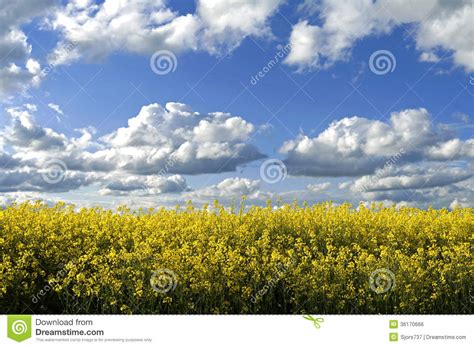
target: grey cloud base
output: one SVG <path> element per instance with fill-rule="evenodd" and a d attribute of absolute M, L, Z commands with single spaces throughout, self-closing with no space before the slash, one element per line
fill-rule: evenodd
<path fill-rule="evenodd" d="M 0 131 L 1 142 L 13 149 L 11 153 L 1 149 L 0 155 L 2 175 L 0 182 L 0 191 L 6 192 L 23 191 L 65 191 L 72 190 L 95 183 L 103 186 L 101 194 L 115 194 L 140 190 L 146 185 L 149 194 L 159 194 L 189 190 L 182 174 L 191 175 L 235 171 L 238 166 L 265 157 L 254 145 L 246 143 L 256 130 L 254 125 L 237 116 L 220 112 L 205 114 L 196 113 L 186 105 L 178 103 L 169 103 L 164 106 L 153 104 L 142 107 L 138 115 L 129 119 L 128 125 L 98 139 L 93 138 L 94 128 L 79 129 L 81 136 L 70 138 L 49 128 L 45 128 L 36 123 L 33 115 L 37 110 L 35 105 L 27 104 L 21 107 L 13 107 L 6 109 L 11 122 Z M 48 170 L 48 163 L 52 160 L 59 162 L 62 178 L 53 184 L 41 180 L 41 175 Z"/>
<path fill-rule="evenodd" d="M 20 198 L 30 193 L 50 194 L 64 192 L 76 192 L 90 186 L 101 196 L 140 197 L 139 204 L 170 205 L 190 199 L 199 202 L 208 202 L 214 199 L 230 202 L 246 195 L 248 203 L 263 204 L 269 199 L 290 202 L 296 199 L 312 202 L 331 200 L 338 202 L 382 201 L 410 205 L 434 203 L 438 206 L 473 206 L 472 171 L 474 154 L 473 139 L 461 140 L 455 137 L 452 132 L 433 125 L 426 109 L 410 109 L 393 113 L 387 122 L 358 117 L 344 118 L 333 122 L 314 139 L 304 135 L 285 142 L 280 149 L 292 181 L 298 175 L 312 177 L 316 180 L 303 189 L 285 190 L 286 181 L 275 185 L 242 177 L 227 178 L 216 184 L 202 187 L 190 187 L 184 175 L 202 175 L 235 172 L 238 167 L 267 156 L 256 147 L 248 143 L 259 127 L 241 117 L 222 112 L 200 113 L 181 103 L 168 103 L 164 106 L 155 103 L 142 107 L 136 116 L 129 119 L 127 125 L 97 139 L 94 128 L 78 129 L 78 137 L 70 137 L 39 125 L 33 117 L 38 108 L 30 104 L 9 108 L 10 123 L 0 130 L 0 160 L 1 168 L 0 189 L 5 201 L 13 201 L 16 193 Z M 49 174 L 51 160 L 59 162 L 60 177 L 52 183 L 43 178 Z M 353 177 L 353 180 L 341 182 L 341 177 Z"/>

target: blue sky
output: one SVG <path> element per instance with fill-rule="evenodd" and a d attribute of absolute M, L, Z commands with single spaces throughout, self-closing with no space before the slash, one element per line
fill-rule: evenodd
<path fill-rule="evenodd" d="M 473 29 L 464 19 L 472 18 L 472 4 L 461 1 L 448 5 L 433 0 L 408 11 L 402 0 L 398 7 L 383 1 L 230 1 L 227 6 L 211 1 L 200 1 L 192 6 L 179 1 L 123 3 L 79 1 L 68 3 L 42 0 L 36 9 L 24 0 L 0 10 L 4 25 L 0 27 L 0 55 L 1 99 L 2 105 L 0 148 L 4 174 L 0 184 L 4 204 L 27 198 L 73 201 L 80 204 L 116 204 L 124 201 L 149 206 L 169 205 L 189 199 L 200 202 L 249 196 L 252 203 L 264 203 L 266 199 L 350 202 L 379 201 L 425 207 L 431 203 L 438 207 L 472 206 L 472 135 L 474 48 L 468 38 Z M 171 121 L 163 141 L 160 120 L 144 116 L 141 129 L 128 129 L 123 137 L 116 133 L 145 106 L 156 103 L 158 112 L 171 112 L 165 105 L 170 102 L 185 104 L 187 109 L 199 113 L 194 124 L 180 128 L 181 120 Z M 152 70 L 154 52 L 165 51 L 172 55 L 174 71 L 159 75 Z M 389 69 L 375 74 L 369 60 L 382 50 L 390 52 Z M 167 153 L 179 162 L 163 172 L 165 157 L 150 159 L 166 143 L 172 147 Z M 178 151 L 185 142 L 195 147 L 197 153 L 191 159 Z M 262 176 L 262 165 L 275 169 L 277 182 Z M 82 145 L 73 144 L 81 128 L 89 129 Z M 143 137 L 144 128 L 153 140 L 136 145 Z M 213 112 L 224 112 L 233 122 L 213 116 Z M 59 182 L 43 182 L 48 175 L 59 175 Z M 171 139 L 173 132 L 187 132 L 180 140 Z M 226 170 L 222 168 L 238 156 L 240 161 Z M 464 41 L 457 34 L 466 29 Z M 229 146 L 230 153 L 222 155 L 225 146 Z M 12 63 L 20 70 L 12 74 Z M 203 152 L 209 163 L 200 159 Z M 70 51 L 63 46 L 73 43 Z"/>

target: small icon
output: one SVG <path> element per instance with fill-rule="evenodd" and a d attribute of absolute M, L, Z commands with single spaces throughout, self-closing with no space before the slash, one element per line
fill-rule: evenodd
<path fill-rule="evenodd" d="M 389 336 L 389 341 L 392 342 L 397 342 L 398 340 L 398 333 L 390 333 Z"/>
<path fill-rule="evenodd" d="M 398 327 L 398 320 L 390 320 L 389 323 L 389 327 L 392 329 L 397 329 Z"/>
<path fill-rule="evenodd" d="M 21 342 L 31 337 L 31 315 L 8 315 L 7 318 L 7 335 L 9 338 L 18 342 Z"/>
<path fill-rule="evenodd" d="M 324 319 L 319 317 L 317 318 L 315 318 L 310 315 L 306 315 L 302 318 L 312 321 L 314 326 L 318 329 L 322 326 L 319 324 L 324 322 Z"/>

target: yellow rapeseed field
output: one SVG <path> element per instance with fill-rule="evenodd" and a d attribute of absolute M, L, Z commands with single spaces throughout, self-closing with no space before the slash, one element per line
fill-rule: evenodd
<path fill-rule="evenodd" d="M 38 202 L 14 205 L 0 211 L 0 313 L 14 313 L 283 313 L 470 313 L 474 301 L 472 247 L 474 224 L 473 210 L 468 208 L 451 211 L 433 209 L 366 207 L 336 206 L 326 203 L 310 206 L 291 205 L 227 209 L 217 204 L 196 208 L 190 204 L 181 208 L 133 211 L 122 207 L 116 212 L 99 208 L 80 209 L 60 203 L 52 208 Z"/>

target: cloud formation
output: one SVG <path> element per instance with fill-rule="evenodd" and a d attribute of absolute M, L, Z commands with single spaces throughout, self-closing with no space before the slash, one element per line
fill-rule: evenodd
<path fill-rule="evenodd" d="M 309 19 L 302 19 L 294 25 L 289 41 L 292 48 L 286 60 L 287 64 L 295 66 L 299 69 L 327 68 L 337 62 L 348 60 L 352 49 L 357 42 L 366 37 L 390 33 L 393 29 L 402 25 L 413 25 L 413 38 L 420 53 L 420 61 L 439 61 L 439 50 L 451 52 L 452 59 L 455 64 L 462 67 L 468 72 L 474 71 L 474 49 L 471 39 L 474 35 L 474 29 L 472 22 L 474 11 L 471 1 L 467 0 L 446 1 L 430 0 L 413 2 L 408 0 L 393 1 L 389 0 L 325 0 L 318 2 L 308 0 L 300 7 L 303 15 L 308 14 L 310 19 L 318 18 L 322 24 L 310 24 Z"/>
<path fill-rule="evenodd" d="M 158 173 L 167 167 L 167 173 L 182 174 L 191 174 L 214 173 L 232 171 L 238 166 L 264 157 L 255 146 L 245 143 L 255 131 L 257 127 L 240 117 L 220 112 L 205 114 L 194 112 L 186 105 L 179 103 L 167 103 L 164 107 L 158 104 L 151 104 L 142 108 L 136 117 L 129 119 L 127 127 L 123 127 L 101 139 L 109 148 L 98 152 L 97 156 L 109 156 L 121 170 L 136 174 Z"/>
<path fill-rule="evenodd" d="M 168 193 L 177 193 L 189 190 L 185 178 L 180 175 L 174 175 L 167 177 L 156 175 L 145 176 L 129 175 L 120 175 L 113 173 L 102 178 L 102 182 L 106 182 L 104 187 L 99 192 L 100 195 L 122 195 L 129 196 L 132 192 L 139 196 L 153 196 Z"/>
<path fill-rule="evenodd" d="M 287 155 L 285 161 L 289 174 L 303 176 L 357 176 L 373 174 L 376 169 L 384 167 L 386 163 L 395 161 L 400 164 L 413 162 L 430 161 L 449 161 L 474 158 L 474 139 L 469 139 L 465 141 L 453 137 L 452 133 L 436 129 L 432 124 L 428 111 L 423 108 L 418 109 L 409 109 L 392 113 L 389 122 L 369 119 L 355 116 L 332 122 L 327 129 L 320 133 L 317 137 L 311 138 L 305 135 L 300 135 L 294 140 L 286 141 L 280 149 L 280 152 Z"/>
<path fill-rule="evenodd" d="M 282 203 L 290 203 L 304 200 L 313 203 L 330 200 L 331 195 L 327 192 L 331 184 L 327 182 L 307 185 L 306 189 L 281 191 L 281 192 L 276 191 L 267 186 L 263 188 L 262 181 L 239 177 L 232 177 L 225 179 L 218 183 L 195 190 L 184 194 L 182 199 L 203 203 L 209 203 L 217 199 L 220 202 L 227 205 L 233 202 L 238 204 L 245 195 L 246 204 L 253 205 L 265 205 L 269 199 L 275 204 L 278 200 Z"/>
<path fill-rule="evenodd" d="M 0 131 L 0 160 L 2 175 L 0 182 L 0 191 L 65 191 L 72 190 L 95 183 L 103 187 L 99 194 L 108 195 L 118 195 L 134 191 L 152 195 L 190 190 L 182 174 L 194 175 L 206 173 L 217 173 L 235 171 L 238 166 L 265 157 L 255 146 L 246 143 L 256 130 L 256 126 L 240 117 L 220 112 L 205 114 L 194 112 L 189 106 L 179 103 L 168 103 L 164 106 L 153 104 L 143 106 L 137 116 L 130 118 L 127 125 L 100 138 L 94 138 L 95 130 L 91 128 L 77 130 L 80 136 L 70 137 L 38 124 L 34 117 L 37 107 L 31 104 L 6 109 L 11 121 Z M 50 160 L 56 160 L 60 165 L 62 179 L 53 185 L 43 180 L 42 175 L 48 168 Z M 7 152 L 7 147 L 12 149 Z"/>
<path fill-rule="evenodd" d="M 248 36 L 264 38 L 273 37 L 268 23 L 269 19 L 277 10 L 284 0 L 238 1 L 197 0 L 195 13 L 183 14 L 173 10 L 166 0 L 108 0 L 98 3 L 93 0 L 72 0 L 62 5 L 58 0 L 40 0 L 36 1 L 18 0 L 7 2 L 0 10 L 0 97 L 7 98 L 24 94 L 30 87 L 37 87 L 53 67 L 62 64 L 67 64 L 80 60 L 88 62 L 101 62 L 111 54 L 121 50 L 132 53 L 150 55 L 159 50 L 170 50 L 176 54 L 189 51 L 202 51 L 219 56 L 234 50 Z M 20 26 L 28 23 L 36 18 L 40 18 L 42 28 L 47 28 L 58 34 L 59 40 L 42 67 L 37 59 L 32 57 L 32 46 Z"/>
<path fill-rule="evenodd" d="M 78 61 L 101 62 L 110 55 L 119 51 L 150 56 L 158 50 L 169 50 L 176 54 L 188 52 L 206 52 L 215 56 L 222 56 L 238 48 L 247 37 L 268 40 L 276 38 L 271 26 L 271 20 L 286 1 L 282 0 L 231 0 L 227 1 L 211 0 L 196 0 L 194 13 L 179 13 L 167 0 L 106 0 L 102 2 L 91 0 L 72 0 L 65 3 L 55 0 L 18 0 L 7 2 L 0 10 L 0 97 L 7 98 L 25 94 L 29 88 L 38 86 L 53 67 Z M 291 49 L 284 62 L 301 70 L 331 67 L 335 62 L 349 60 L 352 48 L 361 40 L 368 37 L 388 34 L 396 28 L 409 25 L 421 62 L 436 62 L 448 55 L 456 66 L 462 66 L 468 74 L 474 70 L 474 49 L 470 39 L 474 34 L 474 29 L 470 22 L 473 16 L 473 6 L 469 0 L 442 1 L 432 0 L 414 2 L 407 0 L 394 1 L 386 0 L 332 0 L 312 1 L 308 0 L 298 6 L 298 18 L 289 36 L 278 39 L 288 40 Z M 36 20 L 40 21 L 41 29 L 49 29 L 59 39 L 42 63 L 32 54 L 32 46 L 21 26 Z"/>
<path fill-rule="evenodd" d="M 363 176 L 355 181 L 351 188 L 355 192 L 365 192 L 386 191 L 399 190 L 422 189 L 447 186 L 455 183 L 463 181 L 473 176 L 472 171 L 466 168 L 456 167 L 448 167 L 439 164 L 435 165 L 425 165 L 421 166 L 410 164 L 401 167 L 393 166 L 386 170 L 377 171 L 376 175 Z"/>
<path fill-rule="evenodd" d="M 100 62 L 117 51 L 147 55 L 164 48 L 176 53 L 202 52 L 219 57 L 238 48 L 246 37 L 273 40 L 272 19 L 286 1 L 282 0 L 241 1 L 197 0 L 193 13 L 179 13 L 167 0 L 74 0 L 66 2 L 51 0 L 5 2 L 0 9 L 0 97 L 7 102 L 5 126 L 0 131 L 0 190 L 5 201 L 13 201 L 16 197 L 94 189 L 102 196 L 136 197 L 164 202 L 190 198 L 205 202 L 215 198 L 228 201 L 246 194 L 249 202 L 264 204 L 265 200 L 305 198 L 311 201 L 330 199 L 353 202 L 371 200 L 404 203 L 437 203 L 452 207 L 473 204 L 472 165 L 474 154 L 474 139 L 460 139 L 455 134 L 455 129 L 469 129 L 469 114 L 458 114 L 460 124 L 434 125 L 427 109 L 415 108 L 393 113 L 388 121 L 374 120 L 364 116 L 347 117 L 334 121 L 316 137 L 301 135 L 284 143 L 280 149 L 291 180 L 298 176 L 306 176 L 315 180 L 296 190 L 273 189 L 256 179 L 232 177 L 208 186 L 191 187 L 188 181 L 196 182 L 194 175 L 229 173 L 266 156 L 250 142 L 259 127 L 240 116 L 222 112 L 200 113 L 185 104 L 173 102 L 165 104 L 152 103 L 144 106 L 121 127 L 99 138 L 91 126 L 67 135 L 36 122 L 34 115 L 38 111 L 36 105 L 11 106 L 11 96 L 25 95 L 29 88 L 38 86 L 46 77 L 48 67 L 76 62 Z M 448 57 L 467 72 L 474 71 L 473 27 L 471 23 L 474 14 L 471 2 L 466 0 L 444 1 L 333 0 L 311 1 L 302 2 L 290 35 L 279 39 L 290 41 L 291 50 L 285 62 L 299 70 L 327 68 L 340 61 L 348 60 L 355 45 L 364 38 L 387 35 L 401 26 L 410 31 L 421 62 L 435 63 Z M 41 61 L 24 24 L 37 25 L 51 31 L 57 45 Z M 60 180 L 54 184 L 44 180 L 43 176 L 60 174 Z M 60 106 L 49 102 L 48 107 L 58 115 L 64 114 Z M 57 161 L 62 172 L 50 170 L 51 159 Z M 351 177 L 351 181 L 341 182 L 341 177 Z M 313 177 L 325 177 L 323 184 Z"/>
<path fill-rule="evenodd" d="M 263 37 L 272 36 L 267 21 L 283 1 L 279 0 L 246 1 L 236 0 L 224 1 L 210 0 L 197 0 L 195 13 L 182 15 L 172 10 L 164 0 L 128 0 L 122 1 L 106 0 L 100 5 L 91 0 L 84 1 L 71 1 L 64 7 L 58 9 L 51 20 L 51 28 L 61 33 L 62 39 L 50 56 L 50 61 L 56 64 L 66 63 L 82 58 L 88 61 L 99 61 L 116 51 L 122 49 L 134 53 L 151 55 L 154 51 L 166 49 L 176 53 L 187 51 L 205 51 L 216 56 L 237 48 L 246 36 Z M 69 55 L 61 54 L 66 46 L 73 41 L 77 47 Z"/>
<path fill-rule="evenodd" d="M 71 137 L 38 124 L 34 117 L 37 107 L 31 104 L 6 109 L 11 121 L 0 132 L 0 193 L 46 193 L 73 192 L 92 186 L 101 196 L 134 197 L 142 199 L 136 203 L 172 205 L 178 201 L 208 202 L 217 199 L 229 203 L 245 195 L 249 204 L 264 204 L 268 200 L 290 202 L 296 199 L 314 202 L 329 200 L 340 202 L 378 201 L 427 204 L 435 200 L 448 206 L 457 202 L 464 205 L 472 202 L 472 187 L 473 139 L 463 140 L 454 137 L 453 132 L 433 125 L 426 109 L 409 109 L 393 113 L 387 122 L 358 117 L 349 117 L 335 121 L 325 130 L 313 138 L 303 135 L 284 143 L 280 149 L 291 180 L 298 176 L 325 177 L 325 181 L 309 183 L 304 189 L 282 190 L 256 180 L 243 177 L 227 178 L 216 184 L 192 189 L 185 176 L 234 172 L 240 166 L 265 157 L 257 148 L 247 143 L 258 127 L 239 116 L 221 112 L 199 113 L 182 103 L 168 103 L 164 106 L 157 103 L 143 106 L 138 114 L 128 120 L 128 124 L 101 137 L 96 137 L 94 128 L 78 129 L 78 136 Z M 354 177 L 353 181 L 337 182 L 338 177 Z"/>
<path fill-rule="evenodd" d="M 2 2 L 0 12 L 0 98 L 9 98 L 13 95 L 19 93 L 23 93 L 29 88 L 33 86 L 38 86 L 43 76 L 39 62 L 31 57 L 32 47 L 30 43 L 28 43 L 26 34 L 21 30 L 20 26 L 39 16 L 45 15 L 52 9 L 56 2 L 55 0 L 42 0 L 34 1 L 22 0 Z"/>

